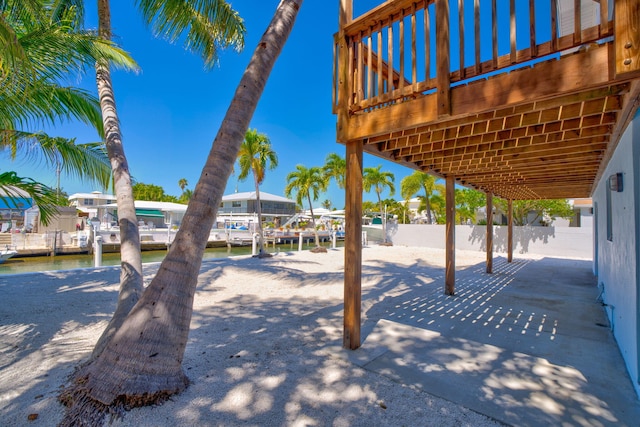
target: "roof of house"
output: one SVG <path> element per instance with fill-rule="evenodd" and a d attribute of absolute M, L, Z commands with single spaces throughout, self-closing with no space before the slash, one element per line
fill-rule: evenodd
<path fill-rule="evenodd" d="M 249 192 L 233 193 L 222 197 L 222 202 L 245 200 L 256 200 L 256 193 L 255 191 Z M 260 192 L 260 197 L 261 201 L 271 201 L 280 202 L 291 203 L 295 204 L 295 201 L 281 196 L 279 196 L 264 192 Z"/>
<path fill-rule="evenodd" d="M 136 209 L 155 210 L 166 212 L 185 212 L 187 208 L 187 204 L 183 204 L 168 202 L 146 201 L 139 201 L 137 200 L 133 202 Z M 100 206 L 98 207 L 117 208 L 117 203 L 112 203 Z"/>
<path fill-rule="evenodd" d="M 69 200 L 84 199 L 115 199 L 116 197 L 115 195 L 111 194 L 105 194 L 98 191 L 93 191 L 95 192 L 87 193 L 75 193 L 69 196 L 68 198 Z"/>

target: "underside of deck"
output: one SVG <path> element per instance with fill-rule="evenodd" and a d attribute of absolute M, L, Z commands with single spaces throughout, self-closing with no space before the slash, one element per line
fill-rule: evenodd
<path fill-rule="evenodd" d="M 453 71 L 445 77 L 431 76 L 423 81 L 416 77 L 416 63 L 422 61 L 419 52 L 405 52 L 406 39 L 393 52 L 381 43 L 381 34 L 390 39 L 411 32 L 411 42 L 415 47 L 417 7 L 424 7 L 424 16 L 428 16 L 430 3 L 434 14 L 442 2 L 409 2 L 401 0 L 388 2 L 346 27 L 345 31 L 357 31 L 349 53 L 344 88 L 349 91 L 341 100 L 349 106 L 338 105 L 338 140 L 343 143 L 361 141 L 366 152 L 442 177 L 454 176 L 456 183 L 512 200 L 589 197 L 622 132 L 635 113 L 640 102 L 640 40 L 638 22 L 630 30 L 618 20 L 538 45 L 533 41 L 531 47 Z M 637 3 L 618 1 L 616 7 L 628 6 L 625 15 L 629 21 L 640 20 Z M 394 20 L 401 34 L 385 36 L 384 27 L 394 31 Z M 432 67 L 439 70 L 451 63 L 448 58 Z M 442 51 L 451 51 L 448 43 Z M 623 42 L 612 35 L 624 38 Z"/>
<path fill-rule="evenodd" d="M 639 0 L 391 0 L 353 19 L 353 0 L 340 0 L 340 23 L 334 50 L 334 111 L 337 115 L 337 141 L 346 145 L 346 202 L 344 346 L 351 349 L 360 347 L 362 243 L 361 239 L 363 151 L 445 179 L 446 208 L 445 295 L 455 296 L 455 185 L 462 185 L 487 193 L 486 273 L 493 272 L 493 195 L 508 201 L 507 262 L 513 261 L 513 200 L 582 198 L 590 197 L 599 181 L 622 135 L 640 106 L 640 4 Z"/>
<path fill-rule="evenodd" d="M 638 80 L 611 79 L 609 75 L 610 49 L 609 45 L 601 45 L 525 68 L 451 88 L 451 115 L 437 118 L 437 94 L 430 94 L 350 117 L 347 133 L 348 140 L 363 139 L 365 151 L 441 177 L 453 175 L 459 184 L 489 192 L 506 199 L 544 199 L 589 197 L 603 161 L 615 148 L 618 138 L 637 108 L 639 91 Z"/>

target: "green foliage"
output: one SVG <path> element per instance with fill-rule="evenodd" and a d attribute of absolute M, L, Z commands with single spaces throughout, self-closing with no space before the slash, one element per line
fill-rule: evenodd
<path fill-rule="evenodd" d="M 239 51 L 244 48 L 244 37 L 246 30 L 243 20 L 227 1 L 219 0 L 197 1 L 135 0 L 145 22 L 151 27 L 154 35 L 165 38 L 173 43 L 178 40 L 183 40 L 186 49 L 201 56 L 207 67 L 212 67 L 217 63 L 218 51 L 222 48 L 232 47 Z"/>
<path fill-rule="evenodd" d="M 466 189 L 455 189 L 456 217 L 456 222 L 463 223 L 469 220 L 475 224 L 476 222 L 476 213 L 477 209 L 486 206 L 486 193 L 477 190 L 464 188 Z"/>
<path fill-rule="evenodd" d="M 140 183 L 137 183 L 132 186 L 134 200 L 152 201 L 165 202 L 171 202 L 176 203 L 180 200 L 174 196 L 166 194 L 163 187 L 157 185 Z"/>
<path fill-rule="evenodd" d="M 552 199 L 550 200 L 519 200 L 513 201 L 513 217 L 514 225 L 521 226 L 530 225 L 541 219 L 544 220 L 545 215 L 553 219 L 560 218 L 565 218 L 570 219 L 574 214 L 573 209 L 566 199 Z M 508 212 L 508 201 L 501 199 L 496 199 L 495 204 L 502 212 Z M 530 218 L 529 213 L 534 213 Z"/>
<path fill-rule="evenodd" d="M 16 200 L 25 197 L 25 192 L 31 198 L 38 207 L 40 211 L 40 220 L 44 225 L 48 225 L 53 218 L 58 214 L 57 205 L 62 200 L 57 195 L 56 191 L 29 178 L 20 177 L 14 172 L 5 172 L 0 174 L 0 188 L 7 195 L 4 197 L 0 196 L 1 199 L 10 203 L 17 204 Z"/>
<path fill-rule="evenodd" d="M 362 206 L 363 214 L 371 216 L 375 213 L 377 213 L 379 208 L 374 202 L 370 201 L 363 201 Z"/>
<path fill-rule="evenodd" d="M 426 210 L 427 218 L 427 222 L 430 224 L 433 216 L 431 204 L 431 198 L 436 190 L 436 186 L 435 177 L 420 171 L 414 171 L 412 174 L 406 177 L 401 180 L 401 194 L 404 199 L 408 201 L 413 196 L 421 190 L 425 191 L 423 196 L 418 196 L 423 200 L 418 210 L 421 211 Z"/>
<path fill-rule="evenodd" d="M 314 167 L 308 168 L 300 164 L 296 166 L 296 170 L 288 174 L 286 178 L 287 182 L 285 189 L 285 193 L 287 197 L 291 197 L 296 192 L 296 201 L 299 206 L 303 206 L 303 199 L 307 198 L 311 206 L 311 200 L 315 201 L 318 200 L 320 193 L 326 191 L 328 183 L 327 178 L 320 167 Z"/>
<path fill-rule="evenodd" d="M 330 179 L 334 179 L 339 188 L 343 189 L 345 188 L 346 166 L 346 159 L 335 153 L 331 153 L 327 155 L 323 169 L 325 173 Z"/>
<path fill-rule="evenodd" d="M 117 48 L 113 43 L 101 39 L 94 33 L 82 29 L 83 12 L 82 1 L 7 0 L 0 2 L 0 126 L 0 149 L 6 149 L 12 160 L 23 156 L 30 162 L 41 160 L 49 167 L 60 167 L 64 173 L 100 184 L 105 189 L 110 183 L 111 167 L 101 143 L 76 144 L 74 139 L 52 137 L 40 131 L 31 130 L 73 119 L 92 125 L 102 136 L 103 126 L 98 100 L 88 92 L 74 87 L 64 86 L 59 82 L 76 80 L 84 70 L 92 69 L 96 61 L 105 61 L 117 66 L 133 69 L 136 65 L 127 53 Z M 29 180 L 17 179 L 14 185 L 28 192 L 34 191 L 35 184 Z M 41 197 L 34 197 L 44 217 L 50 208 L 41 204 L 50 200 L 41 193 Z"/>
<path fill-rule="evenodd" d="M 246 133 L 238 154 L 238 161 L 240 168 L 240 172 L 238 178 L 239 181 L 243 181 L 248 177 L 249 173 L 253 173 L 257 185 L 261 184 L 265 177 L 265 172 L 267 168 L 271 170 L 275 169 L 278 164 L 278 160 L 276 152 L 272 149 L 271 142 L 266 134 L 258 133 L 256 129 L 249 129 Z"/>
<path fill-rule="evenodd" d="M 393 199 L 386 199 L 383 201 L 383 205 L 386 206 L 387 211 L 387 215 L 392 216 L 397 216 L 398 223 L 405 224 L 410 222 L 410 211 L 406 203 L 402 203 Z"/>

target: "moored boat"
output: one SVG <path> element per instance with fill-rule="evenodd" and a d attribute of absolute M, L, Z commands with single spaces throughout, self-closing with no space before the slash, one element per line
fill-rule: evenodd
<path fill-rule="evenodd" d="M 18 253 L 15 249 L 11 249 L 7 246 L 6 248 L 0 251 L 0 264 L 4 262 Z"/>

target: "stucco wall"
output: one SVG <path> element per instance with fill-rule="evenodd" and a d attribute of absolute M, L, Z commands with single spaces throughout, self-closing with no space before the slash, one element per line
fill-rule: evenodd
<path fill-rule="evenodd" d="M 592 259 L 593 255 L 592 242 L 592 229 L 575 227 L 514 227 L 514 256 L 519 253 L 538 254 L 549 256 Z M 388 234 L 394 245 L 413 246 L 420 246 L 445 249 L 445 225 L 400 224 L 389 227 Z M 486 226 L 458 225 L 456 229 L 456 249 L 465 250 L 486 251 Z M 494 226 L 494 253 L 507 253 L 507 226 Z"/>
<path fill-rule="evenodd" d="M 638 289 L 637 264 L 638 211 L 637 206 L 638 200 L 638 158 L 640 154 L 640 118 L 636 118 L 625 132 L 596 189 L 593 198 L 596 214 L 595 225 L 596 245 L 595 270 L 598 276 L 598 283 L 604 287 L 603 297 L 614 333 L 636 391 L 640 396 L 640 388 L 638 384 L 638 346 L 637 315 L 638 311 L 637 296 Z M 611 192 L 612 241 L 607 240 L 607 180 L 610 175 L 623 172 L 623 192 Z"/>

